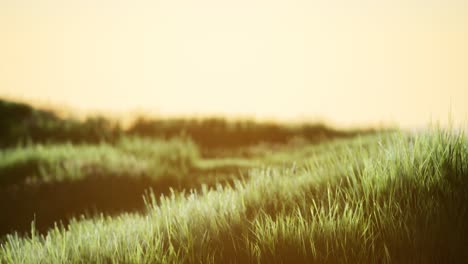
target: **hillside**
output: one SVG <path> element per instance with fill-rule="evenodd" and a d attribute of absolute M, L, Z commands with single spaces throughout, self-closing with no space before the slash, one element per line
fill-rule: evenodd
<path fill-rule="evenodd" d="M 73 220 L 67 228 L 58 225 L 43 235 L 37 233 L 32 224 L 32 236 L 8 235 L 3 242 L 0 253 L 2 261 L 6 263 L 123 263 L 300 263 L 307 262 L 330 263 L 463 263 L 467 261 L 468 217 L 468 141 L 464 135 L 440 131 L 432 131 L 415 136 L 401 133 L 375 135 L 304 148 L 299 154 L 293 149 L 266 158 L 257 169 L 250 170 L 248 179 L 235 180 L 230 184 L 210 188 L 204 184 L 199 191 L 183 192 L 173 191 L 168 195 L 160 197 L 152 194 L 146 196 L 146 212 L 142 214 L 129 213 L 114 217 L 98 216 Z M 280 166 L 274 165 L 276 155 L 290 161 Z"/>
<path fill-rule="evenodd" d="M 201 188 L 202 184 L 211 185 L 232 183 L 234 179 L 248 175 L 248 170 L 261 164 L 281 164 L 287 162 L 289 155 L 277 156 L 294 149 L 300 150 L 305 146 L 372 133 L 374 130 L 338 131 L 316 124 L 290 125 L 242 120 L 235 121 L 217 118 L 197 119 L 137 119 L 133 125 L 125 129 L 119 124 L 103 117 L 91 117 L 85 120 L 59 118 L 53 111 L 37 109 L 29 105 L 7 101 L 0 101 L 0 120 L 2 127 L 0 140 L 0 211 L 9 213 L 0 218 L 0 236 L 12 232 L 29 232 L 31 220 L 36 219 L 36 228 L 43 233 L 59 221 L 66 225 L 71 218 L 84 214 L 92 215 L 96 214 L 117 215 L 123 212 L 142 212 L 145 207 L 142 197 L 150 188 L 156 195 L 167 194 L 173 189 L 181 191 Z M 276 160 L 266 161 L 276 156 Z"/>
<path fill-rule="evenodd" d="M 465 133 L 432 129 L 415 133 L 370 130 L 338 131 L 322 125 L 293 125 L 219 119 L 139 119 L 127 129 L 102 117 L 84 120 L 64 119 L 49 111 L 39 110 L 26 105 L 3 101 L 0 105 L 2 126 L 0 160 L 0 263 L 305 263 L 466 263 L 468 259 L 465 247 L 468 241 L 468 140 Z"/>

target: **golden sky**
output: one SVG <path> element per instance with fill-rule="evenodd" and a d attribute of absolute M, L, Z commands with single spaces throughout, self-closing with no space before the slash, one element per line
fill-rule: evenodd
<path fill-rule="evenodd" d="M 338 125 L 351 125 L 396 123 L 406 128 L 426 125 L 431 119 L 446 122 L 450 111 L 455 122 L 466 122 L 468 118 L 468 2 L 464 0 L 381 0 L 355 1 L 333 0 L 238 0 L 234 1 L 218 0 L 135 0 L 131 1 L 101 0 L 68 1 L 64 0 L 0 0 L 0 96 L 17 97 L 70 106 L 78 110 L 123 112 L 138 109 L 168 115 L 221 115 L 294 120 L 304 118 L 325 120 Z"/>

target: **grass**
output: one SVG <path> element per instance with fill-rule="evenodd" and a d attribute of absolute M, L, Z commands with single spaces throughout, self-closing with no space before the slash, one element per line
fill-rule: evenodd
<path fill-rule="evenodd" d="M 145 197 L 147 206 L 145 214 L 128 213 L 112 217 L 103 215 L 91 218 L 74 219 L 66 228 L 58 225 L 43 235 L 36 232 L 33 222 L 30 237 L 12 233 L 4 238 L 0 251 L 0 262 L 9 263 L 298 263 L 306 262 L 325 263 L 468 263 L 468 191 L 468 141 L 465 134 L 439 131 L 431 131 L 419 135 L 394 134 L 342 141 L 301 151 L 291 156 L 300 159 L 295 165 L 265 166 L 252 170 L 249 178 L 236 180 L 232 185 L 219 185 L 215 188 L 202 187 L 200 191 L 180 192 L 175 191 L 165 196 L 149 195 Z M 277 161 L 288 154 L 280 152 L 273 160 Z"/>
<path fill-rule="evenodd" d="M 78 145 L 68 144 L 38 144 L 8 149 L 0 150 L 0 185 L 19 184 L 26 182 L 76 181 L 88 177 L 114 177 L 123 175 L 129 177 L 150 177 L 155 179 L 169 175 L 184 175 L 198 157 L 198 147 L 188 139 L 173 139 L 165 141 L 161 140 L 130 137 L 123 137 L 116 144 L 102 143 L 93 145 L 89 144 Z"/>
<path fill-rule="evenodd" d="M 192 141 L 184 139 L 161 140 L 127 137 L 121 139 L 112 145 L 108 143 L 75 145 L 69 144 L 39 144 L 11 149 L 0 150 L 0 212 L 7 212 L 0 220 L 0 236 L 15 231 L 23 233 L 30 229 L 30 220 L 36 219 L 37 230 L 44 233 L 58 220 L 66 224 L 70 218 L 84 214 L 93 214 L 97 212 L 108 214 L 117 214 L 124 211 L 140 211 L 145 208 L 141 197 L 149 187 L 159 194 L 169 192 L 170 188 L 182 189 L 195 187 L 201 177 L 191 177 L 195 170 L 201 172 L 210 170 L 198 170 L 195 161 L 199 159 L 198 148 Z M 210 181 L 222 181 L 223 179 L 214 178 Z"/>

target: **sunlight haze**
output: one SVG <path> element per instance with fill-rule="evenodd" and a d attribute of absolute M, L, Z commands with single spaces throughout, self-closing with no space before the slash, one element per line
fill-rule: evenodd
<path fill-rule="evenodd" d="M 431 119 L 447 122 L 450 111 L 455 122 L 466 122 L 468 114 L 468 3 L 460 0 L 435 1 L 265 1 L 242 0 L 234 1 L 207 0 L 189 1 L 112 1 L 108 0 L 84 1 L 16 1 L 2 0 L 0 6 L 0 96 L 14 97 L 66 105 L 84 111 L 106 111 L 122 113 L 139 109 L 163 115 L 220 115 L 264 118 L 325 120 L 338 125 L 366 125 L 394 123 L 404 127 L 415 127 L 427 124 Z"/>

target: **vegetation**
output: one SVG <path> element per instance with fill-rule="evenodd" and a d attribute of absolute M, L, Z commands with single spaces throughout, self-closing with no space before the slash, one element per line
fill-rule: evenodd
<path fill-rule="evenodd" d="M 123 137 L 138 137 L 166 139 L 184 137 L 192 139 L 199 147 L 203 155 L 214 157 L 227 152 L 227 155 L 244 147 L 254 146 L 260 143 L 273 144 L 285 144 L 295 139 L 301 139 L 307 142 L 315 143 L 338 138 L 348 138 L 361 134 L 370 134 L 376 131 L 371 129 L 361 130 L 338 131 L 321 124 L 309 124 L 287 125 L 270 122 L 256 122 L 248 120 L 228 120 L 221 118 L 192 119 L 188 118 L 168 119 L 151 119 L 140 117 L 127 129 L 123 129 L 119 123 L 102 117 L 90 117 L 83 121 L 70 118 L 66 119 L 59 118 L 54 112 L 36 109 L 28 105 L 6 101 L 0 99 L 0 143 L 0 147 L 13 147 L 23 143 L 55 143 L 94 144 L 104 142 L 113 144 Z"/>
<path fill-rule="evenodd" d="M 45 232 L 57 221 L 61 221 L 66 225 L 70 218 L 83 214 L 104 213 L 108 215 L 145 210 L 141 197 L 149 188 L 158 195 L 169 193 L 170 189 L 179 190 L 199 189 L 202 183 L 213 187 L 216 183 L 226 184 L 246 173 L 249 168 L 263 164 L 280 163 L 280 160 L 264 160 L 272 150 L 280 154 L 299 142 L 304 145 L 314 142 L 349 137 L 362 132 L 358 131 L 339 132 L 321 125 L 308 125 L 288 126 L 271 123 L 258 123 L 250 121 L 230 121 L 218 118 L 198 119 L 138 119 L 126 130 L 118 123 L 102 117 L 91 117 L 82 121 L 71 118 L 64 118 L 51 111 L 41 110 L 25 104 L 0 100 L 0 207 L 0 211 L 9 212 L 7 216 L 0 218 L 0 236 L 15 231 L 28 232 L 31 219 L 36 219 L 36 227 L 41 232 Z"/>
<path fill-rule="evenodd" d="M 183 192 L 174 191 L 169 195 L 158 197 L 152 193 L 146 196 L 146 210 L 145 214 L 128 213 L 112 217 L 104 215 L 73 220 L 67 227 L 57 225 L 45 234 L 38 234 L 33 223 L 30 237 L 13 234 L 6 236 L 0 250 L 0 261 L 7 263 L 231 263 L 295 263 L 306 262 L 329 263 L 463 263 L 468 261 L 468 254 L 465 248 L 468 238 L 468 141 L 465 135 L 439 131 L 432 131 L 418 135 L 394 134 L 378 135 L 328 144 L 330 152 L 319 151 L 327 145 L 321 145 L 308 160 L 298 164 L 258 168 L 250 171 L 250 178 L 236 180 L 231 184 L 213 188 L 203 187 L 198 191 Z M 311 148 L 302 153 L 312 153 Z"/>
<path fill-rule="evenodd" d="M 106 143 L 74 145 L 69 143 L 63 144 L 33 144 L 22 147 L 0 150 L 0 211 L 9 213 L 0 219 L 0 235 L 15 231 L 25 232 L 29 230 L 31 219 L 36 219 L 38 229 L 44 232 L 58 220 L 66 224 L 69 218 L 91 211 L 105 213 L 117 213 L 123 211 L 143 210 L 144 206 L 142 195 L 151 187 L 155 193 L 168 193 L 171 189 L 197 188 L 200 180 L 210 185 L 221 182 L 231 175 L 225 173 L 225 178 L 221 177 L 223 164 L 215 161 L 200 162 L 198 148 L 190 139 L 176 139 L 164 140 L 125 137 L 113 144 Z M 217 175 L 209 175 L 214 171 L 218 171 Z M 198 176 L 206 173 L 206 177 Z"/>
<path fill-rule="evenodd" d="M 98 143 L 102 141 L 106 141 L 111 142 L 121 136 L 122 130 L 118 124 L 102 117 L 91 117 L 83 121 L 72 119 L 63 119 L 53 112 L 33 108 L 32 106 L 24 104 L 2 100 L 0 99 L 0 135 L 0 147 L 12 147 L 25 142 L 45 143 L 60 142 L 85 143 Z"/>
<path fill-rule="evenodd" d="M 191 140 L 175 139 L 165 141 L 140 138 L 122 138 L 113 145 L 107 143 L 79 145 L 73 145 L 69 143 L 48 145 L 40 144 L 11 149 L 0 150 L 0 185 L 20 184 L 27 182 L 45 182 L 78 180 L 88 177 L 114 177 L 118 176 L 137 177 L 156 177 L 184 175 L 193 164 L 198 155 L 198 149 Z"/>
<path fill-rule="evenodd" d="M 217 119 L 139 119 L 127 129 L 104 118 L 90 118 L 84 121 L 59 118 L 55 113 L 35 109 L 29 106 L 0 100 L 0 212 L 0 263 L 311 263 L 468 263 L 468 254 L 465 249 L 468 238 L 468 139 L 462 132 L 434 130 L 413 134 L 402 132 L 362 130 L 342 132 L 319 125 L 286 125 Z"/>

